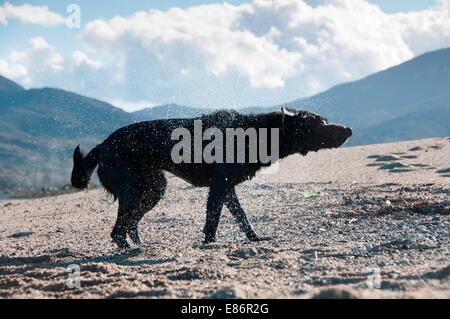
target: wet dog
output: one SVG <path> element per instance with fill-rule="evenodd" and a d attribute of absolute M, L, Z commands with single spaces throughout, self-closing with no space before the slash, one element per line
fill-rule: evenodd
<path fill-rule="evenodd" d="M 195 123 L 201 120 L 203 132 L 213 127 L 216 133 L 225 133 L 231 128 L 243 130 L 255 129 L 254 137 L 259 141 L 275 141 L 277 145 L 267 144 L 267 152 L 277 151 L 279 160 L 297 152 L 304 155 L 311 151 L 339 147 L 353 134 L 349 127 L 328 123 L 326 119 L 311 112 L 282 108 L 279 112 L 244 115 L 234 111 L 220 111 L 194 119 L 175 119 L 150 121 L 133 124 L 119 129 L 113 133 L 104 141 L 95 147 L 84 157 L 77 145 L 73 157 L 72 186 L 82 189 L 86 188 L 94 169 L 98 164 L 98 174 L 100 181 L 107 191 L 117 198 L 119 203 L 117 220 L 111 234 L 113 241 L 121 248 L 128 248 L 127 234 L 136 245 L 141 243 L 138 231 L 138 224 L 142 217 L 155 206 L 164 195 L 167 184 L 164 171 L 171 173 L 198 187 L 209 187 L 206 214 L 206 221 L 203 231 L 205 235 L 205 243 L 214 243 L 223 205 L 227 207 L 249 240 L 254 241 L 260 240 L 250 224 L 235 192 L 235 186 L 244 181 L 252 178 L 258 170 L 273 163 L 264 161 L 259 157 L 249 160 L 252 145 L 249 137 L 244 140 L 244 161 L 238 160 L 239 152 L 232 152 L 231 161 L 174 161 L 173 150 L 179 141 L 172 138 L 174 130 L 181 129 L 195 136 Z M 233 143 L 222 148 L 217 147 L 213 153 L 221 151 L 227 154 L 237 144 Z M 201 145 L 201 151 L 205 149 L 204 141 Z M 266 129 L 264 136 L 259 129 Z M 195 141 L 188 142 L 195 148 Z M 192 157 L 188 150 L 183 150 L 188 152 L 188 159 Z"/>

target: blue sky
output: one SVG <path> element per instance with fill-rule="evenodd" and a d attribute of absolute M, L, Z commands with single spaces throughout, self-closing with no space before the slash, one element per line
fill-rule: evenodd
<path fill-rule="evenodd" d="M 394 12 L 415 11 L 422 10 L 431 6 L 437 2 L 434 0 L 371 0 L 370 2 L 378 5 L 386 12 Z"/>
<path fill-rule="evenodd" d="M 68 4 L 72 3 L 76 3 L 83 7 L 89 7 L 93 14 L 90 18 L 95 18 L 103 15 L 106 17 L 117 14 L 129 14 L 139 10 L 156 9 L 165 10 L 174 7 L 187 7 L 209 3 L 220 3 L 224 1 L 216 1 L 212 0 L 208 1 L 200 0 L 166 0 L 162 1 L 146 0 L 131 0 L 127 1 L 115 0 L 109 0 L 107 5 L 101 1 L 77 0 L 79 1 L 67 0 L 55 0 L 51 1 L 33 0 L 10 0 L 10 4 L 22 4 L 27 3 L 35 5 L 45 5 L 54 11 L 64 11 Z M 370 0 L 369 2 L 379 5 L 385 12 L 396 12 L 414 10 L 421 10 L 435 4 L 436 0 Z M 229 0 L 226 2 L 233 4 L 240 4 L 248 2 L 243 0 Z"/>
<path fill-rule="evenodd" d="M 152 105 L 171 102 L 203 106 L 224 106 L 268 105 L 287 101 L 316 93 L 338 83 L 353 80 L 402 62 L 424 52 L 450 45 L 449 24 L 450 0 L 413 0 L 327 0 L 269 1 L 252 2 L 229 0 L 227 6 L 220 1 L 185 0 L 181 1 L 133 1 L 113 0 L 109 1 L 65 0 L 44 1 L 32 0 L 17 1 L 11 0 L 0 5 L 0 73 L 28 87 L 41 86 L 57 86 L 106 100 L 130 110 Z M 67 16 L 66 8 L 73 2 L 81 7 L 81 29 L 68 29 L 61 20 Z M 32 17 L 34 8 L 47 7 L 48 20 L 37 22 Z M 197 7 L 207 3 L 217 3 L 216 7 Z M 139 11 L 146 11 L 142 16 L 134 15 Z M 154 8 L 160 13 L 150 13 Z M 116 16 L 121 17 L 116 21 L 111 19 Z M 178 12 L 173 7 L 181 8 Z"/>

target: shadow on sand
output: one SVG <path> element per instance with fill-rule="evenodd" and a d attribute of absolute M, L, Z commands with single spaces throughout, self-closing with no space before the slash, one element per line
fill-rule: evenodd
<path fill-rule="evenodd" d="M 138 256 L 143 252 L 139 249 L 132 249 L 134 250 L 125 251 L 121 253 L 92 257 L 88 257 L 71 259 L 66 257 L 75 257 L 70 252 L 64 251 L 53 254 L 45 254 L 37 256 L 21 257 L 14 257 L 0 256 L 0 267 L 13 266 L 28 266 L 28 270 L 31 268 L 52 268 L 61 267 L 66 268 L 67 266 L 75 264 L 80 265 L 91 263 L 107 263 L 125 266 L 140 266 L 147 265 L 149 266 L 173 262 L 177 261 L 175 257 L 156 259 L 129 259 Z"/>

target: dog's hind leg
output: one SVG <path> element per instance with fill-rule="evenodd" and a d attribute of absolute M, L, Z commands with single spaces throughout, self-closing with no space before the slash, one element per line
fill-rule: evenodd
<path fill-rule="evenodd" d="M 219 224 L 221 212 L 222 210 L 227 190 L 226 191 L 227 186 L 224 178 L 213 178 L 210 188 L 208 196 L 207 205 L 206 220 L 203 232 L 205 234 L 205 238 L 204 242 L 205 244 L 213 242 L 216 240 L 216 232 Z"/>
<path fill-rule="evenodd" d="M 162 196 L 164 192 L 166 183 L 163 173 L 160 171 L 150 171 L 149 177 L 141 172 L 140 168 L 130 164 L 131 163 L 117 161 L 115 157 L 112 160 L 101 162 L 98 171 L 99 178 L 106 190 L 118 198 L 119 205 L 117 219 L 111 234 L 113 241 L 121 248 L 128 248 L 127 233 L 135 243 L 139 244 L 140 240 L 137 231 L 137 224 L 144 214 L 153 207 Z"/>
<path fill-rule="evenodd" d="M 227 194 L 225 198 L 225 203 L 228 209 L 237 221 L 240 228 L 246 235 L 248 239 L 252 241 L 256 241 L 260 240 L 256 234 L 247 218 L 246 214 L 241 206 L 234 188 L 234 186 Z"/>
<path fill-rule="evenodd" d="M 129 214 L 135 210 L 138 206 L 138 204 L 142 196 L 142 191 L 136 188 L 128 187 L 118 195 L 119 204 L 117 220 L 111 234 L 113 241 L 117 244 L 119 248 L 125 249 L 130 247 L 126 239 L 128 225 L 129 223 Z"/>
<path fill-rule="evenodd" d="M 145 187 L 147 187 L 144 191 L 138 205 L 127 216 L 126 226 L 127 228 L 127 232 L 131 239 L 136 245 L 140 245 L 141 242 L 138 230 L 138 224 L 144 215 L 154 207 L 164 195 L 167 185 L 167 181 L 162 171 L 156 171 L 145 178 Z"/>

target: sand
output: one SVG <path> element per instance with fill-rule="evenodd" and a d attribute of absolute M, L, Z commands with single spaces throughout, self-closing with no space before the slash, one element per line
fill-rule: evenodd
<path fill-rule="evenodd" d="M 0 297 L 9 298 L 450 298 L 450 139 L 441 138 L 389 144 L 346 148 L 310 154 L 306 157 L 293 156 L 282 161 L 277 172 L 272 174 L 260 174 L 254 179 L 239 186 L 237 191 L 244 209 L 258 234 L 272 237 L 268 242 L 248 243 L 228 212 L 224 209 L 216 243 L 203 246 L 201 230 L 204 222 L 207 188 L 194 188 L 171 175 L 166 196 L 144 218 L 139 227 L 144 245 L 120 252 L 111 242 L 109 235 L 115 220 L 117 205 L 103 190 L 90 190 L 68 195 L 29 200 L 0 200 Z"/>

